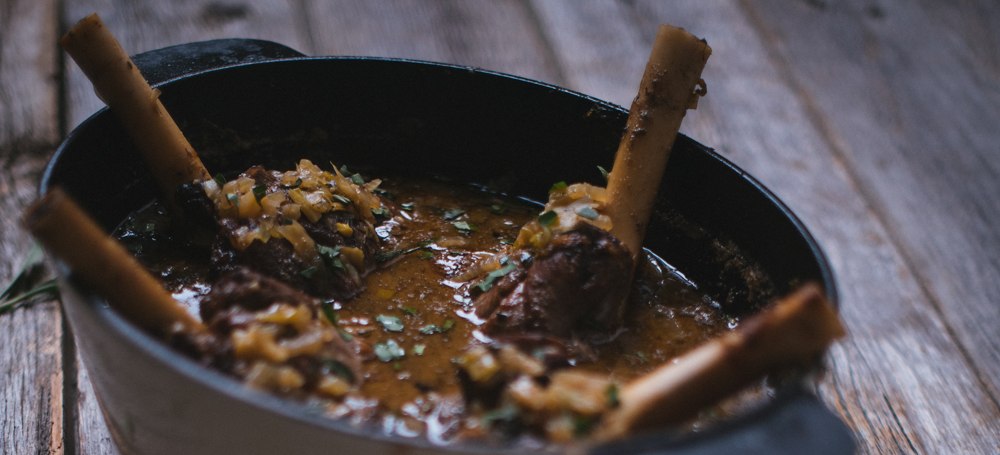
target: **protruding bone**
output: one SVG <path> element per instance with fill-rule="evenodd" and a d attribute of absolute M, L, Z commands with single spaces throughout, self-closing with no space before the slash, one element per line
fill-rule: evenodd
<path fill-rule="evenodd" d="M 695 37 L 683 29 L 661 24 L 636 97 L 631 107 L 627 127 L 619 146 L 608 182 L 607 214 L 614 223 L 610 233 L 628 247 L 636 264 L 642 248 L 642 241 L 658 188 L 676 136 L 687 109 L 696 109 L 699 96 L 705 95 L 705 86 L 701 73 L 712 51 L 706 42 Z"/>
<path fill-rule="evenodd" d="M 80 67 L 93 84 L 96 93 L 106 103 L 122 122 L 151 171 L 164 197 L 173 205 L 175 189 L 181 185 L 211 178 L 193 148 L 187 141 L 159 100 L 159 90 L 152 90 L 144 78 L 118 42 L 95 13 L 81 20 L 60 39 L 59 43 Z"/>
<path fill-rule="evenodd" d="M 51 254 L 66 263 L 77 276 L 98 295 L 105 297 L 110 305 L 130 320 L 158 333 L 175 332 L 179 330 L 200 331 L 204 329 L 204 325 L 192 316 L 120 244 L 109 236 L 73 201 L 60 188 L 55 188 L 25 211 L 24 224 L 29 230 Z"/>
<path fill-rule="evenodd" d="M 629 383 L 620 394 L 620 406 L 606 415 L 601 427 L 595 435 L 596 440 L 611 440 L 630 434 L 680 424 L 696 416 L 700 410 L 715 404 L 777 368 L 810 363 L 820 357 L 834 340 L 846 334 L 832 307 L 827 303 L 819 286 L 810 283 L 745 322 L 736 330 L 709 342 L 677 359 L 676 363 L 669 363 Z"/>

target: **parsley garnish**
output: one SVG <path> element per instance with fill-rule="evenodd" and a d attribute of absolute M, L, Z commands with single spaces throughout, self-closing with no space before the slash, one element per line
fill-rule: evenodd
<path fill-rule="evenodd" d="M 393 340 L 390 340 L 383 344 L 374 344 L 373 347 L 376 355 L 382 362 L 390 362 L 394 360 L 403 358 L 405 355 L 405 351 L 399 346 L 397 342 Z"/>
<path fill-rule="evenodd" d="M 254 196 L 258 204 L 266 194 L 267 186 L 262 184 L 262 185 L 253 186 L 252 191 Z"/>
<path fill-rule="evenodd" d="M 332 301 L 326 301 L 321 304 L 321 308 L 323 313 L 326 317 L 333 325 L 337 325 L 339 318 L 335 312 L 332 305 Z"/>
<path fill-rule="evenodd" d="M 501 278 L 516 268 L 515 263 L 508 262 L 505 266 L 500 269 L 491 272 L 479 283 L 478 283 L 472 287 L 485 292 L 489 290 L 497 279 Z"/>
<path fill-rule="evenodd" d="M 549 194 L 551 194 L 557 191 L 567 188 L 567 184 L 563 181 L 555 183 L 551 188 L 550 187 Z"/>
<path fill-rule="evenodd" d="M 319 270 L 314 266 L 313 266 L 301 271 L 300 270 L 300 274 L 306 278 L 309 279 Z"/>
<path fill-rule="evenodd" d="M 422 355 L 426 347 L 426 346 L 422 344 L 418 344 L 418 345 L 413 346 L 412 353 L 419 356 Z"/>
<path fill-rule="evenodd" d="M 598 212 L 589 206 L 585 206 L 577 210 L 576 212 L 578 215 L 591 220 L 595 219 L 599 216 Z"/>
<path fill-rule="evenodd" d="M 225 177 L 224 177 L 222 173 L 218 173 L 215 177 L 214 179 L 221 189 L 226 183 L 227 181 Z"/>
<path fill-rule="evenodd" d="M 474 225 L 469 224 L 468 222 L 462 221 L 452 223 L 457 229 L 470 232 L 477 231 L 478 227 Z"/>
<path fill-rule="evenodd" d="M 417 311 L 411 307 L 403 306 L 399 308 L 410 315 L 417 315 Z"/>
<path fill-rule="evenodd" d="M 543 213 L 539 215 L 538 220 L 540 224 L 544 227 L 550 227 L 557 219 L 559 215 L 555 212 L 550 210 Z"/>
<path fill-rule="evenodd" d="M 353 201 L 349 199 L 344 196 L 338 194 L 334 194 L 333 196 L 332 194 L 332 198 L 341 203 L 347 205 L 352 203 Z"/>
<path fill-rule="evenodd" d="M 436 333 L 440 333 L 441 331 L 436 325 L 430 324 L 419 329 L 419 332 L 424 335 L 430 335 Z"/>
<path fill-rule="evenodd" d="M 376 317 L 377 321 L 381 323 L 386 330 L 392 332 L 401 332 L 404 327 L 399 318 L 397 317 L 382 315 Z"/>
<path fill-rule="evenodd" d="M 600 171 L 605 182 L 608 182 L 609 178 L 609 172 L 602 167 L 601 166 L 597 166 L 598 170 Z"/>
<path fill-rule="evenodd" d="M 392 216 L 388 208 L 383 206 L 376 209 L 372 209 L 372 212 L 374 216 L 379 216 L 388 217 Z"/>
<path fill-rule="evenodd" d="M 613 384 L 609 384 L 608 388 L 606 391 L 606 397 L 609 407 L 614 408 L 618 407 L 620 403 L 619 396 L 619 391 L 617 385 Z"/>
<path fill-rule="evenodd" d="M 352 371 L 345 365 L 337 360 L 325 359 L 323 362 L 331 374 L 334 374 L 342 377 L 346 379 L 350 382 L 354 382 L 355 377 Z"/>
<path fill-rule="evenodd" d="M 285 225 L 292 225 L 294 221 L 290 218 L 284 218 L 283 223 Z"/>
<path fill-rule="evenodd" d="M 232 205 L 238 209 L 239 207 L 239 196 L 236 194 L 226 194 L 226 198 L 230 203 Z"/>
<path fill-rule="evenodd" d="M 429 260 L 434 258 L 434 254 L 429 251 L 425 251 L 420 254 L 420 258 L 425 260 Z"/>
<path fill-rule="evenodd" d="M 281 188 L 286 189 L 293 189 L 299 187 L 303 182 L 301 178 L 297 178 L 294 184 L 288 185 L 283 184 L 279 185 Z"/>
<path fill-rule="evenodd" d="M 448 210 L 443 214 L 442 219 L 445 220 L 452 220 L 464 214 L 466 211 L 459 209 L 455 208 L 457 209 L 452 209 Z"/>
<path fill-rule="evenodd" d="M 442 333 L 450 331 L 455 325 L 454 321 L 450 319 L 448 319 L 442 324 L 441 329 Z"/>

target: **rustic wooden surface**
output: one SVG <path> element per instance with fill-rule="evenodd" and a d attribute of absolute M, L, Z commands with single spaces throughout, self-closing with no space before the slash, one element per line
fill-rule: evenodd
<path fill-rule="evenodd" d="M 831 350 L 829 371 L 817 391 L 855 432 L 860 453 L 995 453 L 1000 451 L 1000 309 L 991 297 L 1000 295 L 1000 78 L 1000 4 L 988 1 L 811 0 L 793 1 L 427 0 L 185 0 L 169 2 L 106 0 L 1 0 L 0 9 L 0 215 L 0 285 L 12 280 L 32 242 L 17 226 L 18 214 L 34 195 L 42 167 L 63 134 L 102 106 L 79 71 L 55 47 L 59 35 L 75 21 L 96 10 L 132 54 L 182 42 L 228 37 L 262 38 L 279 42 L 311 55 L 372 55 L 443 61 L 502 71 L 557 84 L 626 106 L 630 103 L 659 22 L 681 26 L 707 39 L 714 52 L 704 74 L 710 92 L 681 130 L 715 148 L 763 182 L 793 209 L 817 237 L 836 270 L 849 337 Z M 0 453 L 116 454 L 56 302 L 41 302 L 0 317 Z"/>

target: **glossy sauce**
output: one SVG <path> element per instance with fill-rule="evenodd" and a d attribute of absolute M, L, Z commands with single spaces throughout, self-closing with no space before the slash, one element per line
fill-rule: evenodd
<path fill-rule="evenodd" d="M 365 378 L 359 391 L 343 402 L 316 401 L 330 416 L 379 416 L 385 431 L 410 436 L 427 432 L 430 439 L 446 440 L 459 429 L 441 427 L 441 406 L 448 403 L 459 410 L 461 389 L 453 360 L 471 345 L 489 339 L 476 330 L 481 321 L 475 318 L 469 289 L 477 280 L 461 283 L 456 278 L 479 261 L 504 248 L 516 238 L 521 225 L 538 215 L 538 206 L 467 187 L 460 187 L 426 179 L 386 178 L 381 187 L 397 205 L 398 215 L 377 229 L 384 251 L 410 251 L 392 260 L 366 277 L 367 288 L 356 300 L 334 304 L 341 328 L 359 342 Z M 736 320 L 724 316 L 716 303 L 655 256 L 649 254 L 637 271 L 626 312 L 625 327 L 604 343 L 592 346 L 597 362 L 579 363 L 576 367 L 606 374 L 621 385 L 737 325 Z M 155 210 L 147 210 L 126 221 L 116 235 L 139 254 L 140 259 L 163 277 L 169 288 L 197 314 L 197 298 L 210 288 L 203 280 L 208 268 L 197 258 L 178 253 L 178 248 L 163 248 L 149 242 L 170 242 L 163 228 L 170 220 Z M 393 342 L 406 353 L 399 358 L 379 359 L 375 349 Z"/>

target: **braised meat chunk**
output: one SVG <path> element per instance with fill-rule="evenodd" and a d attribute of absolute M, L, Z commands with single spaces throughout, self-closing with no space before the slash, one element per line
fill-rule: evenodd
<path fill-rule="evenodd" d="M 201 302 L 201 316 L 214 334 L 226 341 L 228 349 L 216 353 L 226 357 L 225 361 L 212 361 L 216 364 L 229 365 L 228 372 L 241 377 L 251 385 L 288 394 L 305 396 L 313 394 L 335 398 L 342 396 L 358 384 L 361 377 L 361 361 L 355 345 L 341 334 L 324 309 L 325 303 L 274 279 L 245 268 L 239 268 L 222 275 Z"/>
<path fill-rule="evenodd" d="M 488 319 L 483 328 L 484 332 L 493 335 L 531 333 L 543 333 L 569 339 L 574 332 L 603 331 L 620 327 L 624 299 L 628 291 L 632 264 L 629 251 L 606 231 L 586 223 L 579 223 L 575 229 L 554 236 L 548 244 L 518 270 L 508 274 L 498 284 L 476 300 L 477 316 Z"/>
<path fill-rule="evenodd" d="M 378 246 L 375 225 L 389 216 L 390 211 L 380 198 L 372 193 L 380 181 L 365 182 L 354 174 L 350 179 L 335 168 L 333 173 L 322 170 L 305 159 L 292 172 L 268 171 L 259 166 L 253 167 L 229 182 L 221 178 L 182 185 L 174 198 L 191 221 L 207 231 L 215 231 L 215 240 L 211 248 L 211 266 L 215 276 L 244 267 L 251 269 L 314 295 L 327 298 L 350 299 L 364 290 L 363 276 L 375 269 Z"/>

